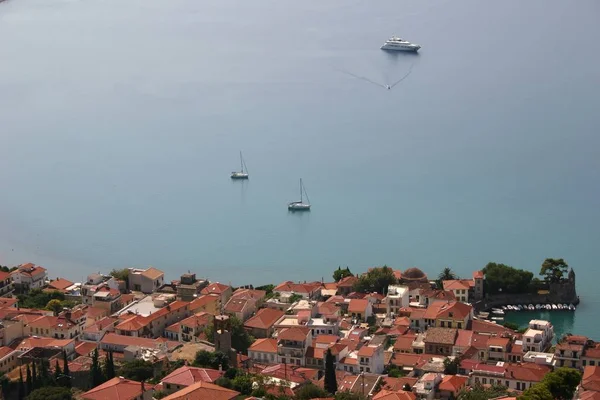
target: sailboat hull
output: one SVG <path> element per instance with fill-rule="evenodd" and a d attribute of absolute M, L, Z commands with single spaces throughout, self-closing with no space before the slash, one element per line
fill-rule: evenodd
<path fill-rule="evenodd" d="M 310 204 L 295 202 L 293 203 L 289 203 L 288 206 L 288 210 L 291 211 L 310 211 Z"/>
<path fill-rule="evenodd" d="M 240 180 L 249 179 L 249 175 L 246 173 L 237 172 L 233 172 L 231 175 L 231 179 L 238 180 Z"/>

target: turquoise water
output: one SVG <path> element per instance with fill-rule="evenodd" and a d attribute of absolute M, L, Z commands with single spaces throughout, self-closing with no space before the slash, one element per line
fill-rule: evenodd
<path fill-rule="evenodd" d="M 532 319 L 539 319 L 552 321 L 554 328 L 555 338 L 554 342 L 560 339 L 564 334 L 568 333 L 575 334 L 582 333 L 580 327 L 581 325 L 577 319 L 580 318 L 589 313 L 584 310 L 576 310 L 575 312 L 565 311 L 548 311 L 508 312 L 505 316 L 505 321 L 515 323 L 522 327 L 527 327 L 529 323 Z M 588 332 L 591 337 L 596 339 L 600 336 Z"/>
<path fill-rule="evenodd" d="M 32 261 L 50 268 L 52 277 L 63 276 L 76 281 L 93 271 L 117 267 L 155 265 L 173 278 L 190 269 L 212 279 L 240 284 L 328 278 L 339 264 L 357 270 L 386 263 L 401 270 L 415 265 L 434 276 L 447 264 L 464 277 L 493 260 L 536 271 L 545 257 L 563 257 L 576 269 L 582 304 L 574 319 L 573 330 L 594 336 L 598 326 L 592 313 L 600 301 L 595 289 L 597 244 L 600 240 L 598 125 L 599 53 L 598 2 L 591 0 L 567 3 L 556 0 L 485 2 L 474 1 L 320 1 L 62 0 L 11 0 L 0 3 L 0 188 L 0 265 Z M 419 55 L 385 53 L 378 48 L 393 33 L 423 45 Z M 301 176 L 314 207 L 310 213 L 287 213 L 286 202 L 296 200 Z M 249 182 L 231 182 L 228 173 L 238 167 L 238 150 L 242 149 L 250 172 Z M 403 77 L 412 68 L 411 75 L 390 91 L 340 72 L 345 71 L 385 84 Z"/>

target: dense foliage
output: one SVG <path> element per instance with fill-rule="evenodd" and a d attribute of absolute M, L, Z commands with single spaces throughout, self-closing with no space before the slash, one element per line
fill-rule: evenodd
<path fill-rule="evenodd" d="M 75 303 L 71 301 L 65 300 L 65 295 L 62 293 L 57 291 L 45 292 L 40 289 L 33 289 L 25 294 L 21 294 L 17 296 L 19 302 L 19 306 L 23 308 L 43 309 L 46 308 L 51 300 L 56 300 L 60 301 L 60 305 L 62 310 L 62 307 L 72 307 Z"/>
<path fill-rule="evenodd" d="M 72 400 L 73 398 L 71 391 L 71 389 L 65 387 L 53 386 L 48 386 L 46 387 L 42 387 L 34 390 L 27 396 L 26 400 Z"/>
<path fill-rule="evenodd" d="M 152 363 L 141 359 L 138 359 L 130 361 L 124 362 L 121 366 L 119 375 L 131 380 L 140 381 L 146 381 L 150 379 L 154 376 L 154 369 Z"/>
<path fill-rule="evenodd" d="M 115 278 L 119 280 L 125 281 L 127 286 L 128 286 L 129 275 L 129 271 L 126 267 L 122 269 L 115 269 L 111 270 L 109 274 Z"/>
<path fill-rule="evenodd" d="M 438 281 L 453 280 L 458 279 L 457 275 L 453 272 L 451 268 L 447 267 L 445 267 L 440 273 L 438 276 Z"/>
<path fill-rule="evenodd" d="M 531 282 L 534 274 L 531 272 L 515 268 L 507 265 L 494 263 L 488 263 L 483 270 L 486 278 L 484 282 L 486 293 L 494 294 L 501 293 L 525 293 L 529 292 Z"/>
<path fill-rule="evenodd" d="M 389 285 L 395 284 L 397 282 L 392 269 L 386 266 L 373 268 L 366 273 L 360 276 L 358 280 L 354 285 L 354 290 L 358 292 L 365 293 L 375 292 L 383 294 Z"/>
<path fill-rule="evenodd" d="M 486 400 L 500 398 L 498 397 L 509 395 L 507 387 L 495 385 L 488 387 L 484 387 L 480 384 L 476 384 L 469 388 L 465 389 L 461 391 L 458 395 L 457 400 Z"/>
<path fill-rule="evenodd" d="M 348 276 L 353 276 L 352 272 L 349 270 L 349 266 L 344 269 L 340 267 L 338 267 L 338 269 L 334 271 L 333 276 L 334 282 L 338 282 L 342 279 Z"/>
<path fill-rule="evenodd" d="M 288 303 L 292 304 L 302 299 L 303 298 L 302 295 L 295 293 L 288 297 Z"/>
<path fill-rule="evenodd" d="M 198 367 L 202 367 L 206 368 L 217 369 L 222 368 L 223 370 L 227 370 L 229 366 L 229 356 L 222 352 L 218 351 L 214 352 L 210 352 L 205 350 L 199 350 L 196 354 L 193 366 Z"/>
<path fill-rule="evenodd" d="M 457 356 L 455 358 L 451 360 L 448 358 L 444 359 L 444 374 L 449 375 L 454 375 L 458 374 L 458 371 L 460 363 L 460 362 Z"/>
<path fill-rule="evenodd" d="M 0 266 L 0 271 L 8 273 L 18 269 L 17 267 L 12 267 L 10 268 L 6 266 Z"/>
<path fill-rule="evenodd" d="M 325 365 L 324 384 L 324 388 L 328 393 L 335 394 L 337 391 L 338 387 L 337 383 L 337 379 L 335 369 L 335 358 L 332 353 L 331 349 L 327 349 L 325 356 Z M 326 397 L 325 395 L 321 397 Z"/>
<path fill-rule="evenodd" d="M 250 336 L 243 326 L 243 322 L 234 316 L 230 316 L 231 331 L 232 347 L 236 350 L 241 352 L 246 353 L 249 346 L 253 343 L 254 339 L 252 336 Z M 211 323 L 205 330 L 205 334 L 210 342 L 214 343 L 214 325 Z"/>
<path fill-rule="evenodd" d="M 540 271 L 540 275 L 544 276 L 547 282 L 556 283 L 562 281 L 563 277 L 567 272 L 569 267 L 567 263 L 562 259 L 555 259 L 547 258 L 543 263 Z"/>
<path fill-rule="evenodd" d="M 296 392 L 295 400 L 307 400 L 321 398 L 326 398 L 330 396 L 327 391 L 311 383 L 304 385 Z"/>
<path fill-rule="evenodd" d="M 525 391 L 519 400 L 568 400 L 572 399 L 578 385 L 581 380 L 581 374 L 578 370 L 566 367 L 562 367 L 545 375 L 543 380 Z"/>

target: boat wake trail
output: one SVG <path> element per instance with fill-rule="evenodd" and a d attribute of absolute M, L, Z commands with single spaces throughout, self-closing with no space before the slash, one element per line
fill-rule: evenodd
<path fill-rule="evenodd" d="M 390 90 L 399 84 L 407 78 L 412 72 L 413 67 L 414 65 L 414 61 L 410 67 L 407 73 L 401 78 L 397 81 L 390 85 L 385 85 L 375 81 L 363 76 L 361 76 L 340 68 L 335 68 L 336 71 L 343 73 L 347 75 L 364 81 L 383 88 L 389 90 Z"/>

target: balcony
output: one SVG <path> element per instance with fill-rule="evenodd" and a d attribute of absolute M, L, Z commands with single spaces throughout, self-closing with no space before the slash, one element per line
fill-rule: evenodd
<path fill-rule="evenodd" d="M 304 344 L 305 343 L 301 342 L 288 341 L 283 340 L 278 343 L 278 347 L 283 347 L 296 349 L 300 349 L 304 348 Z"/>
<path fill-rule="evenodd" d="M 277 355 L 285 357 L 302 358 L 304 357 L 304 353 L 303 351 L 290 349 L 279 347 Z"/>

